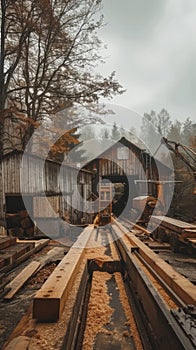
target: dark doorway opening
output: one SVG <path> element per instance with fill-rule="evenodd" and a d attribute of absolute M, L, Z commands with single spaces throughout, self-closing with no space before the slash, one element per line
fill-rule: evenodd
<path fill-rule="evenodd" d="M 132 200 L 136 195 L 136 186 L 134 180 L 137 179 L 137 176 L 115 175 L 109 175 L 105 176 L 102 176 L 103 179 L 109 179 L 113 184 L 114 192 L 114 196 L 112 206 L 112 211 L 115 216 L 118 217 L 122 214 L 124 216 L 128 215 L 128 212 L 130 212 L 132 205 Z"/>
<path fill-rule="evenodd" d="M 9 213 L 18 213 L 19 211 L 26 210 L 25 203 L 24 205 L 23 199 L 21 195 L 6 195 L 6 212 Z M 32 211 L 33 205 L 33 201 L 32 196 L 27 196 L 29 195 L 25 196 L 25 201 L 27 201 L 28 205 L 28 211 L 30 207 L 31 213 Z"/>
<path fill-rule="evenodd" d="M 8 193 L 5 197 L 6 203 L 6 221 L 8 233 L 9 234 L 20 237 L 29 237 L 33 236 L 34 232 L 34 224 L 30 217 L 31 215 L 32 217 L 33 205 L 33 197 L 29 195 L 25 196 L 25 203 L 28 204 L 28 209 L 30 212 L 28 213 L 22 197 L 21 195 L 8 195 Z"/>

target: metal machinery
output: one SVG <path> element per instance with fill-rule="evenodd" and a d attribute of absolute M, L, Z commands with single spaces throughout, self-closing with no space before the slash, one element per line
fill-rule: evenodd
<path fill-rule="evenodd" d="M 135 213 L 134 220 L 139 212 L 141 214 L 141 207 L 145 208 L 142 213 L 141 217 L 137 217 L 137 222 L 145 226 L 148 222 L 150 217 L 152 214 L 157 215 L 161 215 L 161 207 L 164 207 L 164 203 L 163 186 L 165 184 L 173 181 L 162 181 L 164 182 L 158 181 L 149 180 L 147 181 L 156 184 L 157 188 L 158 196 L 160 203 L 158 203 L 160 209 L 159 213 L 154 213 L 154 208 L 156 204 L 157 198 L 148 195 L 146 196 L 140 196 L 133 199 L 133 205 L 132 214 Z M 180 159 L 183 161 L 190 170 L 193 175 L 194 179 L 194 185 L 193 194 L 196 194 L 196 153 L 190 148 L 186 146 L 176 142 L 168 140 L 163 137 L 159 146 L 155 154 L 156 154 L 160 147 L 164 145 L 171 151 Z M 136 180 L 138 183 L 143 181 Z M 144 206 L 144 201 L 146 203 Z"/>
<path fill-rule="evenodd" d="M 99 196 L 99 201 L 98 218 L 98 222 L 100 226 L 103 226 L 111 222 L 112 208 L 112 183 L 107 181 L 100 181 L 99 184 L 99 190 L 98 188 Z"/>
<path fill-rule="evenodd" d="M 155 224 L 159 224 L 159 227 L 154 230 L 153 234 L 155 237 L 167 242 L 171 243 L 172 248 L 176 253 L 180 250 L 186 251 L 191 254 L 195 254 L 196 250 L 196 226 L 194 223 L 192 224 L 172 218 L 165 216 L 151 216 L 151 225 Z M 169 150 L 173 152 L 176 156 L 184 162 L 190 170 L 193 175 L 194 179 L 194 185 L 193 194 L 196 195 L 196 153 L 190 148 L 186 146 L 176 142 L 167 140 L 166 138 L 163 138 L 161 144 L 166 145 Z"/>
<path fill-rule="evenodd" d="M 152 214 L 157 202 L 157 200 L 155 197 L 146 195 L 144 196 L 140 196 L 133 198 L 132 203 L 133 209 L 132 207 L 131 214 L 131 220 L 134 221 L 143 226 L 146 226 L 148 222 L 150 217 Z"/>
<path fill-rule="evenodd" d="M 191 148 L 184 145 L 167 139 L 168 138 L 163 137 L 162 140 L 161 144 L 162 144 L 166 145 L 169 150 L 173 152 L 176 156 L 177 157 L 183 161 L 188 167 L 191 171 L 194 177 L 194 187 L 193 194 L 196 194 L 196 152 L 192 149 Z"/>
<path fill-rule="evenodd" d="M 195 255 L 196 251 L 196 224 L 192 224 L 166 216 L 151 216 L 151 228 L 154 232 L 152 234 L 153 238 L 161 240 L 163 242 L 169 242 L 173 251 L 178 252 L 180 251 Z"/>

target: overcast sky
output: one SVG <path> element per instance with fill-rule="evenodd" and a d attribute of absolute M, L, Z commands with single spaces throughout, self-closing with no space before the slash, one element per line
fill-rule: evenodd
<path fill-rule="evenodd" d="M 159 112 L 162 107 L 167 108 L 173 119 L 184 120 L 187 116 L 196 121 L 196 0 L 103 0 L 103 11 L 107 25 L 101 31 L 101 38 L 108 48 L 105 54 L 107 57 L 106 62 L 101 69 L 102 73 L 107 74 L 114 70 L 116 71 L 116 76 L 127 92 L 120 96 L 114 98 L 111 102 L 135 111 L 141 114 L 148 112 L 153 109 Z"/>

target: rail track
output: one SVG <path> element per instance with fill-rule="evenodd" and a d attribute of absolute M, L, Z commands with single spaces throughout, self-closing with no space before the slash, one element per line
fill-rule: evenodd
<path fill-rule="evenodd" d="M 63 256 L 49 273 L 44 283 L 39 283 L 37 288 L 31 289 L 31 301 L 28 313 L 23 316 L 4 345 L 3 349 L 21 349 L 23 344 L 28 344 L 30 350 L 36 349 L 80 349 L 84 350 L 91 349 L 144 349 L 148 350 L 155 349 L 194 349 L 196 345 L 196 321 L 195 317 L 196 295 L 195 286 L 186 278 L 177 272 L 153 251 L 136 237 L 138 227 L 133 228 L 131 232 L 115 219 L 112 224 L 101 228 L 97 231 L 93 226 L 86 227 L 64 257 Z M 12 303 L 25 294 L 29 287 L 35 285 L 30 278 L 22 289 L 17 293 L 11 302 L 5 299 L 0 306 L 8 307 Z M 32 278 L 36 279 L 37 273 Z"/>

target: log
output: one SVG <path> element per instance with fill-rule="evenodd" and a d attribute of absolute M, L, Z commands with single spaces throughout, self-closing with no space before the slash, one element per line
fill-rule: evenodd
<path fill-rule="evenodd" d="M 34 226 L 33 222 L 32 221 L 29 217 L 27 217 L 21 220 L 21 227 L 25 229 L 29 228 L 30 227 Z"/>
<path fill-rule="evenodd" d="M 20 212 L 19 210 L 19 215 L 21 218 L 25 218 L 28 217 L 28 212 L 25 210 L 21 210 Z"/>
<path fill-rule="evenodd" d="M 62 247 L 56 247 L 47 252 L 44 256 L 39 259 L 40 265 L 39 270 L 45 266 L 46 265 L 50 263 L 59 260 L 57 261 L 61 261 L 65 254 L 65 249 L 62 245 Z"/>
<path fill-rule="evenodd" d="M 28 228 L 25 230 L 27 236 L 29 237 L 33 237 L 34 235 L 34 226 L 32 226 Z"/>

